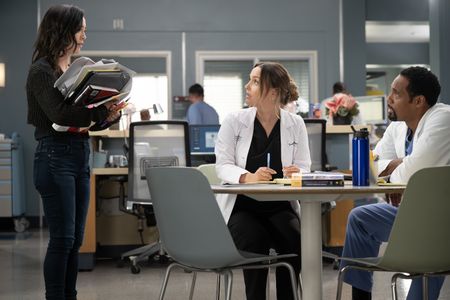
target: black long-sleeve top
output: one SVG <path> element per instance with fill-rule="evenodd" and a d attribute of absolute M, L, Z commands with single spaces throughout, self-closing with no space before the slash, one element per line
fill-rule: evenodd
<path fill-rule="evenodd" d="M 36 127 L 35 136 L 37 140 L 47 136 L 74 135 L 80 135 L 80 133 L 60 132 L 55 131 L 52 127 L 53 123 L 64 126 L 79 127 L 88 127 L 93 122 L 97 122 L 105 120 L 108 115 L 108 111 L 106 107 L 102 105 L 96 108 L 90 109 L 82 107 L 69 105 L 64 102 L 64 97 L 54 85 L 58 77 L 48 62 L 44 57 L 34 62 L 30 67 L 26 87 L 28 103 L 28 116 L 27 121 Z M 82 134 L 87 136 L 87 132 Z"/>

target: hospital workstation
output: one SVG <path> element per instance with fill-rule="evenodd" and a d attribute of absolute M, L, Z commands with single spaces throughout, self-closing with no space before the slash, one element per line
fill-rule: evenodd
<path fill-rule="evenodd" d="M 299 299 L 335 299 L 340 292 L 342 299 L 352 299 L 352 286 L 339 284 L 339 258 L 343 252 L 348 217 L 352 209 L 386 201 L 386 194 L 417 195 L 439 182 L 424 178 L 420 186 L 401 184 L 377 184 L 377 157 L 371 156 L 369 186 L 355 184 L 353 141 L 361 131 L 368 130 L 368 147 L 373 151 L 390 124 L 388 103 L 392 85 L 401 71 L 412 66 L 425 67 L 437 75 L 441 88 L 438 102 L 450 105 L 450 39 L 450 3 L 446 0 L 356 0 L 216 1 L 113 1 L 1 0 L 0 5 L 0 31 L 4 38 L 0 48 L 0 252 L 0 299 L 45 299 L 44 263 L 50 234 L 41 196 L 35 186 L 35 128 L 27 122 L 27 77 L 39 25 L 50 7 L 60 4 L 71 4 L 83 9 L 87 29 L 81 51 L 71 58 L 89 57 L 92 61 L 116 62 L 131 79 L 119 121 L 102 130 L 89 131 L 89 201 L 83 240 L 78 256 L 77 299 L 158 299 L 165 286 L 165 299 L 238 299 L 247 299 L 243 268 L 268 267 L 266 299 L 277 299 L 277 269 L 293 267 L 281 260 L 249 256 L 235 248 L 223 209 L 217 205 L 222 194 L 256 199 L 258 203 L 284 201 L 299 203 L 301 251 L 300 279 L 292 278 L 292 287 Z M 218 136 L 233 126 L 222 122 L 237 111 L 250 111 L 248 81 L 256 63 L 275 62 L 284 66 L 298 87 L 298 99 L 282 108 L 301 118 L 307 136 L 312 174 L 336 172 L 346 179 L 344 185 L 294 187 L 294 179 L 280 178 L 281 184 L 226 184 L 216 171 Z M 391 281 L 396 269 L 373 273 L 372 299 L 391 299 Z M 200 105 L 211 107 L 216 118 L 201 122 L 192 110 Z M 398 276 L 397 299 L 406 299 L 412 281 Z M 280 149 L 296 149 L 300 140 L 295 136 L 284 137 L 282 132 Z M 345 117 L 336 116 L 340 101 L 353 103 Z M 450 299 L 450 284 L 447 278 L 443 283 L 438 299 Z M 382 243 L 379 256 L 395 253 L 393 243 Z M 429 228 L 401 232 L 400 236 L 419 236 Z M 276 159 L 269 155 L 263 157 L 267 167 L 276 165 Z M 195 100 L 197 84 L 203 89 L 205 99 Z M 227 264 L 213 259 L 215 251 L 222 257 L 229 255 Z M 344 89 L 334 92 L 335 83 L 344 83 Z M 238 133 L 232 140 L 237 145 L 243 137 Z M 435 229 L 445 239 L 446 229 Z M 284 255 L 271 248 L 270 255 Z M 121 87 L 112 92 L 121 97 Z M 424 244 L 423 257 L 430 254 Z M 152 201 L 164 200 L 156 207 Z"/>

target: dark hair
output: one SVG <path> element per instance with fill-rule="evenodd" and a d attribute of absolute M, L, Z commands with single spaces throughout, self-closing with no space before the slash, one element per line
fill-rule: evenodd
<path fill-rule="evenodd" d="M 436 104 L 441 90 L 441 87 L 438 78 L 432 72 L 427 69 L 423 67 L 414 66 L 405 69 L 400 72 L 400 75 L 408 79 L 409 83 L 406 89 L 411 99 L 412 98 L 419 95 L 424 96 L 429 106 L 431 107 Z"/>
<path fill-rule="evenodd" d="M 34 45 L 34 50 L 32 58 L 32 63 L 43 57 L 45 57 L 56 72 L 60 71 L 57 65 L 58 59 L 66 53 L 66 50 L 72 46 L 76 46 L 77 42 L 74 35 L 81 30 L 84 14 L 83 10 L 73 5 L 54 5 L 49 8 L 45 14 L 40 24 L 36 41 Z"/>
<path fill-rule="evenodd" d="M 345 86 L 343 82 L 338 82 L 334 83 L 332 88 L 333 90 L 333 95 L 339 93 L 346 93 L 347 91 Z"/>
<path fill-rule="evenodd" d="M 202 86 L 199 84 L 197 83 L 193 85 L 189 88 L 189 94 L 197 95 L 203 97 L 204 95 L 204 90 Z"/>
<path fill-rule="evenodd" d="M 259 67 L 261 70 L 260 81 L 261 91 L 261 95 L 266 95 L 269 91 L 270 88 L 274 88 L 278 90 L 280 97 L 280 101 L 283 106 L 289 103 L 298 99 L 299 95 L 297 86 L 284 66 L 278 63 L 274 62 L 262 62 L 254 64 L 254 67 Z"/>

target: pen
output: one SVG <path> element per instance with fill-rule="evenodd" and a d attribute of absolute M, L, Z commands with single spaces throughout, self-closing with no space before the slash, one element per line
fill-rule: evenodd
<path fill-rule="evenodd" d="M 267 167 L 270 168 L 270 153 L 267 153 Z"/>

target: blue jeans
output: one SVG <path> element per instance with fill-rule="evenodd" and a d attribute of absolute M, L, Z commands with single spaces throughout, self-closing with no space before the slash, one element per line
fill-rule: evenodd
<path fill-rule="evenodd" d="M 67 136 L 63 137 L 46 137 L 40 140 L 36 149 L 34 161 L 34 183 L 41 196 L 44 210 L 49 229 L 50 238 L 44 263 L 44 273 L 46 293 L 46 299 L 76 299 L 76 284 L 78 269 L 78 251 L 82 243 L 89 200 L 89 180 L 90 176 L 89 161 L 89 143 L 87 138 L 82 136 Z"/>
<path fill-rule="evenodd" d="M 355 258 L 366 257 L 377 257 L 381 243 L 388 241 L 389 236 L 397 213 L 398 208 L 386 203 L 378 203 L 380 204 L 365 205 L 353 209 L 348 218 L 347 228 L 345 242 L 342 256 Z M 344 274 L 344 281 L 354 287 L 370 292 L 373 284 L 372 272 L 350 269 Z M 445 277 L 429 277 L 429 300 L 437 299 Z M 417 300 L 422 299 L 422 278 L 418 278 L 413 280 L 406 300 Z M 341 267 L 345 266 L 348 263 L 342 260 Z"/>

